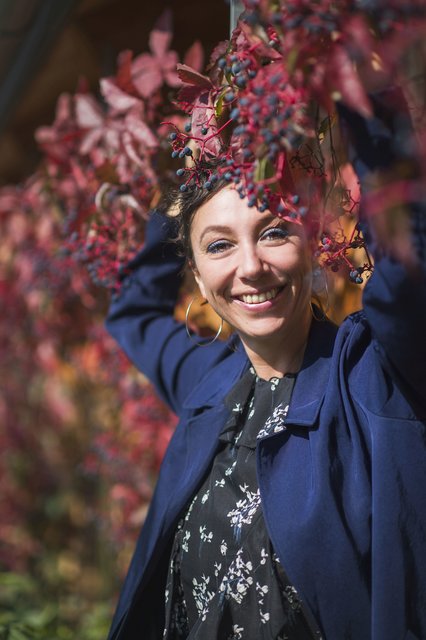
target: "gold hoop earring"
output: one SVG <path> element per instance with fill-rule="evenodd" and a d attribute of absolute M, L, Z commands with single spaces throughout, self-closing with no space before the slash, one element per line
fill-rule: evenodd
<path fill-rule="evenodd" d="M 214 337 L 210 341 L 206 342 L 200 342 L 196 341 L 190 331 L 188 324 L 189 315 L 191 308 L 193 304 L 197 297 L 193 297 L 189 303 L 186 310 L 185 319 L 185 324 L 186 332 L 188 336 L 197 346 L 201 347 L 205 347 L 209 346 L 215 342 L 219 337 L 222 331 L 223 327 L 223 320 L 221 317 L 221 322 L 219 328 Z M 207 301 L 206 301 L 201 304 L 207 304 Z"/>

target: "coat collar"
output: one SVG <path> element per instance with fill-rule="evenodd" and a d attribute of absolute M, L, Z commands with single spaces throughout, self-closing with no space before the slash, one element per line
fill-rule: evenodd
<path fill-rule="evenodd" d="M 298 426 L 311 427 L 315 422 L 323 402 L 331 370 L 330 363 L 338 327 L 329 321 L 319 321 L 314 319 L 312 323 L 305 353 L 301 369 L 298 373 L 290 404 L 289 411 L 286 418 L 286 426 L 293 424 Z"/>
<path fill-rule="evenodd" d="M 287 425 L 294 424 L 300 426 L 313 426 L 324 397 L 330 373 L 330 360 L 337 331 L 337 326 L 328 321 L 319 321 L 314 319 L 311 326 L 307 345 L 301 369 L 298 374 L 290 405 L 289 413 L 286 420 Z M 192 391 L 187 398 L 184 404 L 184 409 L 198 409 L 205 407 L 222 406 L 225 398 L 250 364 L 241 342 L 234 336 L 225 347 L 225 356 L 220 363 L 213 368 Z"/>

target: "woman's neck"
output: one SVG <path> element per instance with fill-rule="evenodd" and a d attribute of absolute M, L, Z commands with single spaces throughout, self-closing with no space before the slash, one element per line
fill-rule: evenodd
<path fill-rule="evenodd" d="M 310 313 L 303 322 L 290 330 L 275 340 L 273 336 L 269 336 L 263 340 L 241 337 L 246 352 L 258 376 L 267 380 L 273 377 L 282 377 L 289 373 L 295 373 L 300 370 L 303 360 L 311 323 Z"/>

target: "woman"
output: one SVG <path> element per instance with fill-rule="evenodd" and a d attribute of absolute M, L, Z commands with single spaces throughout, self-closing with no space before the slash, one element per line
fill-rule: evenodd
<path fill-rule="evenodd" d="M 364 294 L 364 310 L 349 317 L 340 328 L 319 319 L 311 307 L 313 273 L 312 246 L 300 227 L 249 207 L 231 186 L 218 185 L 213 192 L 201 191 L 182 198 L 177 229 L 202 295 L 236 331 L 228 343 L 216 341 L 205 349 L 197 346 L 172 316 L 183 264 L 169 240 L 174 221 L 167 224 L 159 214 L 152 215 L 145 246 L 133 264 L 133 273 L 109 311 L 108 328 L 135 363 L 149 377 L 180 420 L 164 460 L 153 500 L 121 596 L 109 638 L 146 638 L 237 639 L 271 638 L 344 640 L 412 640 L 426 637 L 426 428 L 425 328 L 426 324 L 425 248 L 426 228 L 423 210 L 414 203 L 409 217 L 416 255 L 413 266 L 403 263 L 385 246 L 375 247 L 376 268 Z M 381 168 L 399 162 L 392 145 L 392 127 L 372 136 L 371 123 L 347 113 L 358 157 L 354 164 L 364 185 L 381 178 Z"/>

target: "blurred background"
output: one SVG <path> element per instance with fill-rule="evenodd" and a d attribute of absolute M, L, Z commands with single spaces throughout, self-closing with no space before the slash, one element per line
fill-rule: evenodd
<path fill-rule="evenodd" d="M 171 9 L 173 22 L 172 48 L 182 60 L 196 39 L 200 40 L 206 61 L 214 46 L 229 35 L 229 5 L 223 1 L 181 0 L 175 3 L 123 0 L 0 0 L 0 485 L 0 640 L 33 638 L 97 640 L 106 636 L 118 592 L 150 500 L 157 470 L 176 420 L 155 397 L 149 385 L 129 364 L 104 331 L 103 321 L 108 305 L 108 293 L 87 277 L 86 265 L 73 262 L 61 248 L 64 217 L 60 210 L 69 193 L 65 188 L 52 206 L 53 174 L 44 168 L 55 152 L 37 143 L 35 132 L 62 120 L 67 98 L 58 103 L 61 95 L 99 95 L 99 79 L 116 74 L 118 54 L 129 49 L 136 55 L 150 50 L 150 33 L 165 9 Z M 334 292 L 334 316 L 337 321 L 360 304 L 360 289 L 337 277 Z M 201 310 L 195 316 L 202 331 L 216 322 Z M 68 128 L 61 139 L 65 149 L 75 132 Z M 183 309 L 189 294 L 183 293 Z"/>

